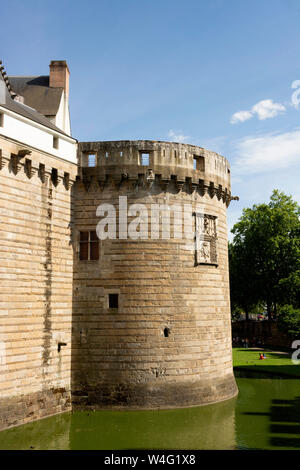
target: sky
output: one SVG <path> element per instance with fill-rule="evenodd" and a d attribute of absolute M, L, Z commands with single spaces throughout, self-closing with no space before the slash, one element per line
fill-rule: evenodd
<path fill-rule="evenodd" d="M 79 141 L 143 139 L 183 142 L 201 146 L 225 156 L 231 164 L 232 194 L 240 197 L 240 201 L 232 201 L 228 210 L 229 231 L 239 218 L 243 208 L 268 201 L 275 187 L 300 202 L 299 176 L 300 172 L 300 0 L 88 0 L 84 2 L 64 0 L 12 0 L 0 4 L 0 40 L 2 45 L 0 57 L 9 75 L 48 75 L 50 60 L 67 60 L 70 71 L 70 104 L 72 133 Z"/>

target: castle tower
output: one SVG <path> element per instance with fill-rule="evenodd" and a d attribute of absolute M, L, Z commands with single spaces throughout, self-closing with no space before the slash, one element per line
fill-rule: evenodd
<path fill-rule="evenodd" d="M 231 333 L 227 241 L 226 210 L 231 200 L 229 163 L 224 157 L 199 147 L 185 144 L 151 141 L 115 141 L 111 142 L 85 142 L 79 144 L 79 176 L 73 191 L 74 218 L 73 223 L 74 267 L 73 298 L 72 390 L 74 404 L 97 407 L 162 408 L 193 406 L 221 401 L 236 396 L 237 390 L 232 370 Z M 106 223 L 110 231 L 106 239 L 99 240 L 96 234 Z"/>

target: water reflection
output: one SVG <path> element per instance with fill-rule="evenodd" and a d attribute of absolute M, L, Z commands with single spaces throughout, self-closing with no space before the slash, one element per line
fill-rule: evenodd
<path fill-rule="evenodd" d="M 16 450 L 39 449 L 39 450 L 52 449 L 62 450 L 70 448 L 69 437 L 71 421 L 71 413 L 65 413 L 24 425 L 9 429 L 9 430 L 0 432 L 0 450 Z"/>
<path fill-rule="evenodd" d="M 235 449 L 235 406 L 236 398 L 222 403 L 195 408 L 172 410 L 150 411 L 131 411 L 125 412 L 115 411 L 75 412 L 44 419 L 37 422 L 11 429 L 0 433 L 0 449 L 78 449 L 82 450 L 107 449 Z"/>
<path fill-rule="evenodd" d="M 300 449 L 300 439 L 299 435 L 300 427 L 300 397 L 298 396 L 300 389 L 300 384 L 299 379 L 280 380 L 262 379 L 239 379 L 238 382 L 240 392 L 240 396 L 237 405 L 237 442 L 238 448 L 253 449 Z"/>
<path fill-rule="evenodd" d="M 67 413 L 8 430 L 0 433 L 0 449 L 152 449 L 296 449 L 300 449 L 300 414 L 299 379 L 288 379 L 280 380 L 274 379 L 240 378 L 236 380 L 239 388 L 239 397 L 223 403 L 195 408 L 158 411 L 133 411 L 129 412 L 109 411 Z"/>
<path fill-rule="evenodd" d="M 201 407 L 175 410 L 153 411 L 110 412 L 106 411 L 91 413 L 82 412 L 73 414 L 70 435 L 70 444 L 72 449 L 235 449 L 235 429 L 234 425 L 235 399 L 222 403 Z"/>

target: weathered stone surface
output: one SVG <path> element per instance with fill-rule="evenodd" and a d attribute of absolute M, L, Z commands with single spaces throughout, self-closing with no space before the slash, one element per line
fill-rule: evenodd
<path fill-rule="evenodd" d="M 0 137 L 0 385 L 0 430 L 71 409 L 71 392 L 74 407 L 172 408 L 212 403 L 233 397 L 237 392 L 232 370 L 230 309 L 228 279 L 226 208 L 230 201 L 230 168 L 225 158 L 199 147 L 165 142 L 139 141 L 82 143 L 78 146 L 80 167 L 32 148 L 30 156 L 16 159 L 23 147 L 16 142 Z M 95 213 L 99 204 L 109 203 L 118 208 L 119 196 L 127 196 L 128 204 L 141 203 L 151 212 L 152 204 L 182 205 L 187 204 L 209 216 L 215 225 L 215 234 L 207 232 L 202 241 L 211 243 L 214 250 L 214 263 L 207 263 L 205 254 L 196 258 L 194 250 L 184 249 L 187 242 L 183 237 L 166 239 L 159 238 L 104 240 L 100 242 L 99 261 L 79 261 L 79 231 L 95 230 L 99 219 Z M 109 294 L 118 293 L 119 308 L 109 308 Z M 86 166 L 89 152 L 96 155 L 97 164 L 94 168 Z M 177 227 L 179 214 L 177 208 L 171 220 L 171 232 Z M 140 165 L 142 152 L 149 153 L 149 165 Z M 195 155 L 202 158 L 197 169 L 193 169 Z M 200 219 L 203 227 L 207 221 Z"/>
<path fill-rule="evenodd" d="M 19 160 L 17 174 L 12 170 L 13 155 L 18 155 L 23 146 L 4 138 L 0 138 L 0 145 L 2 157 L 2 167 L 0 173 L 0 286 L 0 429 L 29 421 L 70 409 L 71 330 L 72 310 L 72 247 L 70 242 L 71 198 L 71 191 L 65 188 L 64 179 L 66 172 L 73 182 L 78 168 L 74 165 L 32 148 L 26 164 L 25 157 Z M 53 168 L 57 170 L 59 181 L 56 187 L 51 178 Z M 59 354 L 57 343 L 62 340 L 68 344 Z M 40 168 L 44 168 L 44 178 L 41 178 Z"/>
<path fill-rule="evenodd" d="M 226 212 L 226 202 L 215 193 L 201 190 L 200 178 L 222 185 L 222 194 L 230 199 L 230 176 L 228 163 L 223 157 L 200 148 L 183 144 L 137 141 L 80 143 L 79 158 L 83 165 L 87 165 L 87 154 L 96 154 L 98 167 L 81 167 L 79 180 L 74 191 L 74 248 L 72 383 L 74 403 L 104 406 L 124 406 L 140 408 L 172 407 L 204 404 L 232 397 L 237 391 L 232 371 L 230 305 L 229 297 Z M 218 264 L 196 264 L 194 251 L 185 249 L 187 240 L 183 238 L 157 239 L 121 239 L 101 241 L 99 261 L 79 262 L 78 253 L 79 232 L 88 228 L 92 230 L 97 224 L 96 209 L 100 204 L 109 203 L 118 208 L 119 196 L 127 196 L 128 205 L 140 203 L 147 207 L 149 215 L 153 204 L 183 205 L 188 204 L 217 219 L 217 242 Z M 119 308 L 114 311 L 108 308 L 108 295 L 114 292 L 119 294 Z M 203 155 L 206 171 L 193 170 L 193 155 Z M 139 166 L 139 155 L 149 152 L 149 166 Z M 152 186 L 146 184 L 150 169 L 154 180 Z M 179 189 L 174 176 L 180 177 L 184 183 Z M 104 181 L 100 189 L 94 182 L 100 178 Z M 171 234 L 174 228 L 175 218 L 171 218 Z M 194 189 L 186 179 L 187 175 L 194 183 Z M 90 183 L 87 187 L 83 182 L 88 176 Z M 148 220 L 148 233 L 150 238 L 151 226 Z M 167 327 L 170 336 L 163 336 Z M 161 174 L 168 184 L 162 184 Z"/>

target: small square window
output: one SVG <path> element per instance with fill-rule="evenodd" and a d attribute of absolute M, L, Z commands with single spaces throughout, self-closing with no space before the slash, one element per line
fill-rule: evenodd
<path fill-rule="evenodd" d="M 53 136 L 53 148 L 58 149 L 59 147 L 59 141 L 58 137 Z"/>
<path fill-rule="evenodd" d="M 4 125 L 4 114 L 2 113 L 0 113 L 0 127 L 3 127 Z"/>
<path fill-rule="evenodd" d="M 149 166 L 150 162 L 149 163 L 150 157 L 149 153 L 141 153 L 140 159 L 141 165 L 145 166 Z"/>
<path fill-rule="evenodd" d="M 113 294 L 109 294 L 109 308 L 112 308 L 117 309 L 118 307 L 118 294 L 117 294 L 111 293 Z"/>

